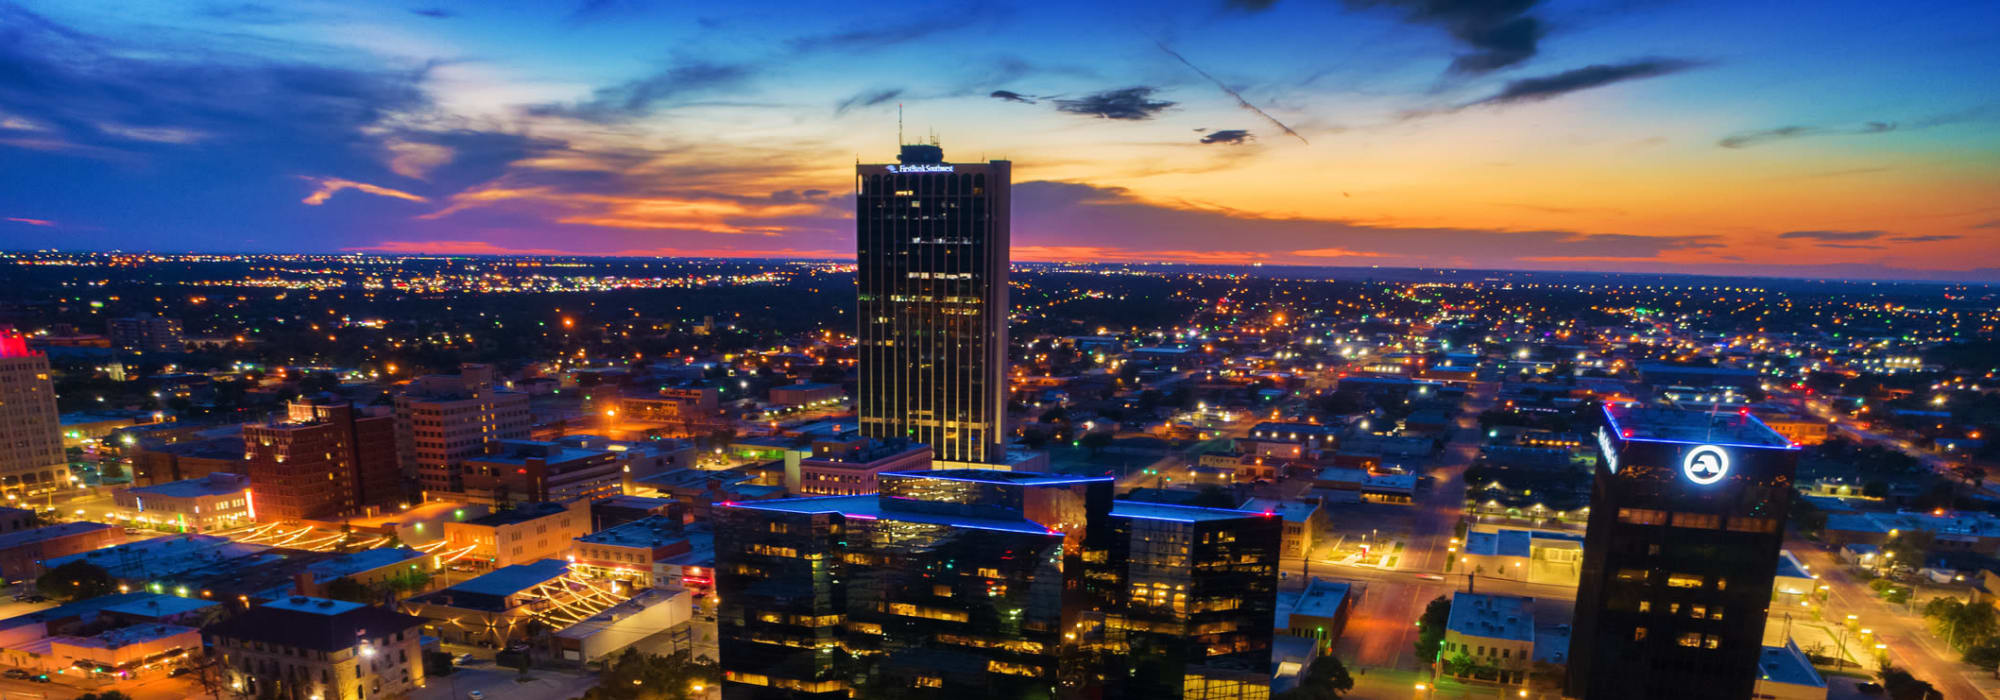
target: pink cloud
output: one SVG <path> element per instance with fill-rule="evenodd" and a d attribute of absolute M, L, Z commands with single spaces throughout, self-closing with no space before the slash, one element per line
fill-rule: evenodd
<path fill-rule="evenodd" d="M 48 220 L 17 217 L 5 217 L 6 221 L 21 223 L 29 225 L 44 227 L 52 227 L 57 226 L 55 222 Z"/>

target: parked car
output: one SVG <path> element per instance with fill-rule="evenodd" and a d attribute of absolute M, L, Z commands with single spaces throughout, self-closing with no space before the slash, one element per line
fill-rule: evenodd
<path fill-rule="evenodd" d="M 170 672 L 170 677 L 177 677 L 187 675 L 193 673 L 196 669 L 189 667 L 179 667 Z"/>
<path fill-rule="evenodd" d="M 1882 693 L 1884 689 L 1880 684 L 1873 682 L 1861 682 L 1856 685 L 1856 690 L 1861 693 L 1869 695 L 1878 695 Z"/>
<path fill-rule="evenodd" d="M 483 692 L 479 690 L 473 690 L 468 692 L 468 698 L 471 700 L 484 700 L 485 696 Z"/>
<path fill-rule="evenodd" d="M 29 678 L 31 674 L 22 669 L 15 668 L 11 668 L 0 674 L 9 679 L 24 680 Z"/>

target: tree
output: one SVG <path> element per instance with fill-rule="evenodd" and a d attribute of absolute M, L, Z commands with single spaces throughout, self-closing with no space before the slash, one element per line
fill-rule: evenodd
<path fill-rule="evenodd" d="M 1914 569 L 1922 567 L 1935 540 L 1935 533 L 1921 530 L 1900 531 L 1885 543 L 1883 548 L 1891 555 L 1892 563 L 1905 565 Z"/>
<path fill-rule="evenodd" d="M 1926 700 L 1941 699 L 1942 695 L 1930 683 L 1917 679 L 1907 671 L 1885 662 L 1879 670 L 1878 675 L 1886 692 L 1891 700 Z"/>
<path fill-rule="evenodd" d="M 1451 604 L 1449 596 L 1439 596 L 1427 605 L 1418 622 L 1419 635 L 1414 648 L 1419 660 L 1437 660 L 1449 619 Z"/>
<path fill-rule="evenodd" d="M 370 587 L 350 577 L 343 576 L 327 583 L 326 596 L 333 599 L 367 604 L 374 602 L 378 596 Z"/>
<path fill-rule="evenodd" d="M 104 569 L 88 562 L 79 560 L 60 566 L 45 573 L 37 579 L 37 590 L 44 594 L 76 601 L 108 594 L 116 590 L 116 583 Z"/>
<path fill-rule="evenodd" d="M 1087 448 L 1093 457 L 1113 443 L 1113 435 L 1108 431 L 1094 431 L 1084 435 L 1079 439 L 1083 447 Z"/>
<path fill-rule="evenodd" d="M 1336 700 L 1354 688 L 1354 680 L 1342 662 L 1332 656 L 1320 656 L 1313 661 L 1301 678 L 1300 683 L 1296 688 L 1275 696 L 1273 700 Z"/>

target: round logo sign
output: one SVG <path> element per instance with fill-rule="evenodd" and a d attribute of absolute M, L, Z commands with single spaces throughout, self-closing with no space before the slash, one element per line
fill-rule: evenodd
<path fill-rule="evenodd" d="M 1722 448 L 1712 445 L 1704 445 L 1691 449 L 1684 458 L 1683 472 L 1687 479 L 1699 485 L 1707 485 L 1717 482 L 1725 476 L 1729 467 L 1728 454 Z"/>

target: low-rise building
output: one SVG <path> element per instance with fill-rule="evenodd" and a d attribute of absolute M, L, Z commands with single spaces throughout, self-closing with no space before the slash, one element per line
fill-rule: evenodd
<path fill-rule="evenodd" d="M 571 557 L 574 571 L 585 577 L 625 581 L 640 589 L 680 582 L 678 577 L 668 578 L 658 568 L 660 564 L 676 556 L 689 553 L 694 550 L 685 533 L 683 524 L 668 518 L 655 516 L 620 525 L 576 538 Z"/>
<path fill-rule="evenodd" d="M 94 550 L 111 545 L 123 539 L 118 529 L 108 524 L 78 521 L 58 524 L 0 535 L 0 576 L 6 581 L 32 580 L 45 571 L 43 562 Z"/>
<path fill-rule="evenodd" d="M 1527 597 L 1459 592 L 1453 595 L 1445 636 L 1440 652 L 1440 671 L 1451 675 L 1498 682 L 1504 684 L 1525 684 L 1534 661 L 1535 627 L 1531 607 L 1533 599 Z"/>
<path fill-rule="evenodd" d="M 932 449 L 927 445 L 900 439 L 887 440 L 858 437 L 850 440 L 814 443 L 812 455 L 797 461 L 798 479 L 786 486 L 807 495 L 863 495 L 877 492 L 878 476 L 885 472 L 926 470 L 932 467 Z"/>
<path fill-rule="evenodd" d="M 225 528 L 255 520 L 255 506 L 249 478 L 240 474 L 213 472 L 201 477 L 115 490 L 113 494 L 114 504 L 133 520 L 145 524 L 178 524 L 189 530 L 204 531 Z"/>
<path fill-rule="evenodd" d="M 397 581 L 412 581 L 424 578 L 436 570 L 438 558 L 420 551 L 405 547 L 387 547 L 348 553 L 335 558 L 312 563 L 295 579 L 297 592 L 302 596 L 328 596 L 328 583 L 345 578 L 370 587 L 388 586 Z"/>
<path fill-rule="evenodd" d="M 321 700 L 359 700 L 402 697 L 426 684 L 418 636 L 424 619 L 357 603 L 299 596 L 255 606 L 205 630 L 231 691 L 252 697 L 317 698 Z"/>
<path fill-rule="evenodd" d="M 839 385 L 826 383 L 799 383 L 791 385 L 771 388 L 769 393 L 771 403 L 786 406 L 829 406 L 838 404 L 844 397 L 844 393 Z"/>
<path fill-rule="evenodd" d="M 1281 545 L 1281 556 L 1285 558 L 1302 558 L 1310 553 L 1318 534 L 1329 527 L 1329 513 L 1316 501 L 1294 501 L 1266 498 L 1250 498 L 1240 506 L 1240 510 L 1259 511 L 1275 515 L 1283 519 L 1284 523 Z"/>
<path fill-rule="evenodd" d="M 83 669 L 84 677 L 96 680 L 121 680 L 151 676 L 162 677 L 169 673 L 168 666 L 177 664 L 191 653 L 199 656 L 203 647 L 202 632 L 197 628 L 171 624 L 149 623 L 109 629 L 87 636 L 56 636 L 48 639 L 50 666 L 40 670 L 46 671 Z"/>
<path fill-rule="evenodd" d="M 1455 570 L 1511 580 L 1574 586 L 1579 581 L 1584 539 L 1580 533 L 1550 530 L 1534 530 L 1485 526 L 1475 528 L 1468 533 L 1460 549 Z"/>
<path fill-rule="evenodd" d="M 400 605 L 403 612 L 422 617 L 424 632 L 447 642 L 466 644 L 501 644 L 526 636 L 525 622 L 537 614 L 537 607 L 552 608 L 556 599 L 571 595 L 565 581 L 569 576 L 569 564 L 564 560 L 546 559 L 529 563 L 507 566 L 446 588 L 407 599 Z"/>
<path fill-rule="evenodd" d="M 490 445 L 484 455 L 464 460 L 463 480 L 467 499 L 486 503 L 531 502 L 588 500 L 622 493 L 624 476 L 618 453 L 607 449 L 570 447 L 558 442 L 507 440 Z"/>
<path fill-rule="evenodd" d="M 463 521 L 445 521 L 444 526 L 447 550 L 470 548 L 465 560 L 480 566 L 498 568 L 546 559 L 561 559 L 567 554 L 573 539 L 588 533 L 591 521 L 588 501 L 579 500 L 567 504 L 548 502 L 520 504 L 510 509 Z"/>
<path fill-rule="evenodd" d="M 1329 652 L 1343 633 L 1356 599 L 1351 583 L 1313 577 L 1299 594 L 1282 594 L 1279 600 L 1275 629 L 1282 635 L 1311 639 L 1321 652 Z"/>

